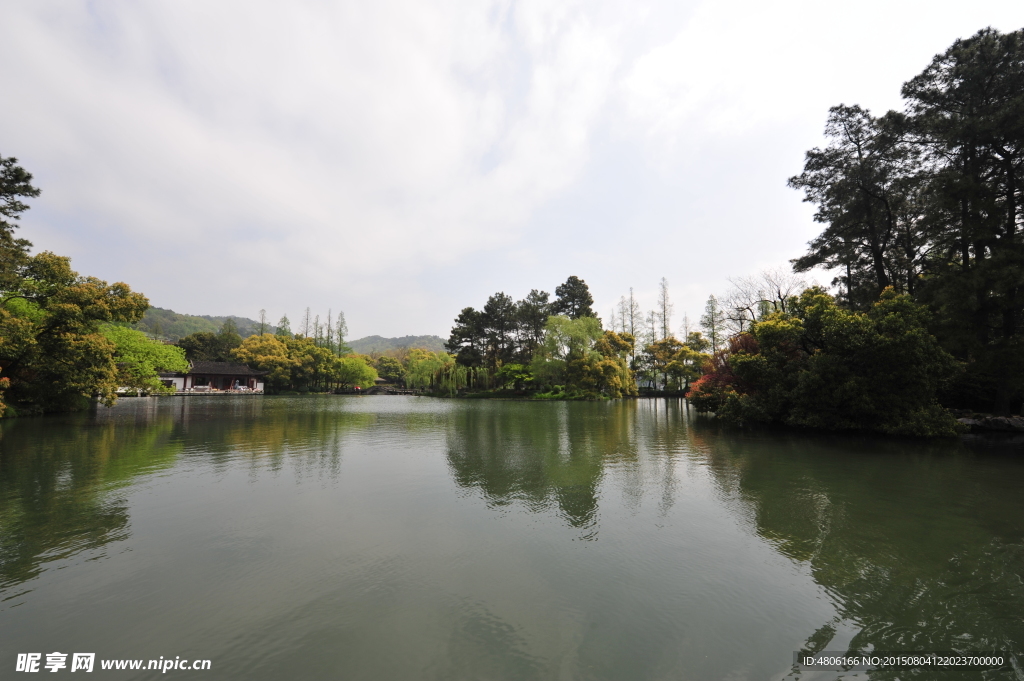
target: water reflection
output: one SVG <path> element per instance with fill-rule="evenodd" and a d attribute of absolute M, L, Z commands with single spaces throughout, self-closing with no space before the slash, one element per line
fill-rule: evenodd
<path fill-rule="evenodd" d="M 232 588 L 214 579 L 251 568 L 251 591 L 239 592 L 237 603 L 289 583 L 308 604 L 310 637 L 351 620 L 351 657 L 364 650 L 364 631 L 393 631 L 392 617 L 408 617 L 408 633 L 440 627 L 434 639 L 424 634 L 410 656 L 433 660 L 426 676 L 542 677 L 563 663 L 580 678 L 658 669 L 688 679 L 682 655 L 731 630 L 741 643 L 760 638 L 765 622 L 785 615 L 771 598 L 747 605 L 764 592 L 822 594 L 833 607 L 805 605 L 793 641 L 783 640 L 783 658 L 804 639 L 806 650 L 992 650 L 1021 652 L 1024 635 L 1024 459 L 971 445 L 726 431 L 688 413 L 684 401 L 638 400 L 601 403 L 480 402 L 402 398 L 214 399 L 137 400 L 81 417 L 15 420 L 0 424 L 0 596 L 11 609 L 32 580 L 53 567 L 99 557 L 133 531 L 129 491 L 184 475 L 242 478 L 234 488 L 224 484 L 225 504 L 205 507 L 227 515 L 247 503 L 252 522 L 228 520 L 220 533 L 194 527 L 174 569 L 203 570 L 211 599 Z M 327 481 L 302 499 L 286 479 L 275 488 L 255 484 L 286 470 L 304 480 Z M 248 633 L 272 641 L 295 617 L 291 602 L 267 616 L 273 625 Z M 559 618 L 569 652 L 556 649 L 544 619 Z M 240 525 L 257 541 L 225 544 Z M 531 513 L 559 517 L 551 524 L 520 522 Z M 765 555 L 784 567 L 768 580 Z M 763 671 L 764 662 L 737 660 L 736 667 Z M 596 543 L 566 542 L 566 526 L 574 539 L 610 538 Z M 194 585 L 167 598 L 190 598 Z M 876 672 L 871 678 L 897 678 L 898 673 Z M 717 649 L 725 669 L 734 659 Z M 604 672 L 584 672 L 596 659 Z M 477 523 L 482 515 L 509 523 Z M 383 658 L 370 646 L 364 659 Z M 324 637 L 323 650 L 339 644 Z M 451 480 L 463 496 L 453 499 Z"/>
<path fill-rule="evenodd" d="M 129 518 L 127 505 L 119 490 L 129 486 L 138 474 L 171 467 L 183 446 L 174 440 L 175 419 L 168 417 L 154 421 L 93 422 L 80 418 L 46 430 L 42 438 L 38 418 L 6 422 L 2 431 L 0 463 L 0 593 L 39 574 L 46 563 L 70 558 L 80 553 L 101 551 L 108 542 L 126 538 L 129 533 Z"/>
<path fill-rule="evenodd" d="M 593 531 L 582 536 L 593 539 L 597 519 L 597 489 L 601 480 L 604 460 L 608 454 L 635 448 L 630 441 L 632 420 L 630 412 L 620 409 L 580 414 L 577 409 L 570 418 L 567 403 L 545 405 L 546 409 L 536 409 L 536 405 L 518 403 L 489 404 L 455 412 L 447 432 L 447 456 L 455 482 L 465 489 L 479 489 L 492 507 L 503 507 L 520 500 L 532 511 L 545 510 L 554 502 L 562 516 L 572 527 Z"/>
<path fill-rule="evenodd" d="M 215 403 L 200 399 L 128 399 L 113 410 L 102 408 L 91 414 L 0 421 L 0 603 L 23 593 L 14 587 L 40 575 L 49 565 L 62 565 L 72 558 L 103 559 L 108 543 L 127 539 L 131 533 L 129 506 L 123 493 L 150 475 L 173 468 L 191 454 L 198 455 L 203 463 L 225 468 L 248 461 L 254 473 L 260 470 L 279 471 L 286 465 L 310 477 L 337 477 L 344 436 L 369 428 L 378 420 L 373 413 L 338 413 L 337 409 L 301 408 L 279 404 L 268 407 L 261 399 L 240 399 Z"/>
<path fill-rule="evenodd" d="M 709 431 L 704 437 L 715 444 L 703 449 L 721 487 L 737 493 L 754 520 L 757 534 L 793 561 L 810 566 L 812 578 L 828 592 L 838 612 L 808 636 L 805 650 L 894 651 L 1004 651 L 1021 656 L 1024 646 L 1024 500 L 1021 490 L 1023 461 L 1018 453 L 978 453 L 955 443 L 918 443 L 895 440 L 848 440 L 763 434 L 749 438 Z M 978 678 L 959 670 L 931 670 L 919 678 Z M 872 679 L 908 678 L 906 670 L 873 671 Z M 992 677 L 1015 678 L 1009 668 Z"/>

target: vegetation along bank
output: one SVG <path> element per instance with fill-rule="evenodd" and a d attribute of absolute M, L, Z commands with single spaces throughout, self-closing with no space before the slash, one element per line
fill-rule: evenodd
<path fill-rule="evenodd" d="M 191 361 L 238 361 L 265 373 L 267 392 L 344 391 L 384 384 L 436 395 L 513 396 L 540 399 L 598 399 L 649 394 L 687 394 L 693 406 L 727 421 L 929 436 L 953 435 L 985 417 L 956 420 L 952 414 L 1019 414 L 1024 401 L 1024 33 L 986 29 L 954 44 L 903 85 L 904 109 L 877 116 L 856 105 L 837 105 L 828 112 L 825 147 L 808 150 L 802 172 L 788 180 L 815 208 L 822 231 L 791 267 L 732 281 L 732 290 L 710 297 L 699 320 L 674 327 L 668 280 L 661 280 L 656 308 L 644 313 L 631 290 L 601 320 L 586 282 L 572 275 L 551 294 L 535 289 L 518 301 L 502 291 L 459 313 L 443 349 L 422 338 L 395 347 L 379 339 L 351 351 L 343 313 L 306 314 L 295 330 L 286 315 L 272 325 L 261 310 L 260 321 L 185 317 L 149 306 L 147 299 L 123 283 L 111 284 L 73 272 L 68 259 L 46 251 L 32 256 L 29 242 L 14 235 L 19 216 L 39 191 L 13 158 L 0 158 L 0 408 L 12 414 L 71 410 L 97 399 L 110 404 L 121 386 L 160 392 L 159 371 L 181 371 Z M 800 278 L 815 267 L 835 273 L 830 289 L 808 285 Z"/>

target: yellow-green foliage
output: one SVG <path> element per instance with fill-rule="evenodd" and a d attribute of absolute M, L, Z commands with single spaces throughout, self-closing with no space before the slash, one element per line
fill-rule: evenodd
<path fill-rule="evenodd" d="M 346 388 L 355 386 L 366 388 L 373 386 L 377 377 L 376 371 L 363 356 L 353 355 L 338 358 L 331 349 L 317 345 L 312 338 L 289 338 L 268 334 L 247 337 L 232 353 L 235 359 L 261 371 L 267 371 L 266 384 L 269 391 L 288 390 L 307 390 L 311 388 L 328 389 L 334 387 Z"/>
<path fill-rule="evenodd" d="M 564 386 L 566 393 L 579 393 L 595 397 L 600 396 L 617 397 L 637 394 L 636 384 L 626 358 L 633 349 L 633 340 L 630 335 L 601 330 L 600 321 L 592 317 L 581 317 L 577 319 L 556 315 L 548 318 L 543 342 L 535 353 L 531 368 L 536 383 L 549 386 Z"/>
<path fill-rule="evenodd" d="M 374 386 L 378 376 L 376 370 L 360 357 L 354 355 L 335 359 L 333 378 L 344 387 L 353 387 L 357 386 L 364 389 Z"/>
<path fill-rule="evenodd" d="M 408 387 L 445 393 L 453 395 L 460 389 L 466 387 L 468 383 L 469 369 L 456 363 L 454 356 L 443 352 L 432 352 L 420 349 L 411 349 L 406 359 L 405 372 L 405 382 Z"/>
<path fill-rule="evenodd" d="M 161 392 L 173 390 L 161 384 L 158 373 L 162 371 L 175 372 L 186 372 L 189 366 L 182 348 L 151 339 L 141 332 L 130 328 L 106 324 L 101 329 L 102 335 L 114 344 L 115 352 L 114 360 L 117 365 L 119 386 Z"/>
<path fill-rule="evenodd" d="M 257 370 L 269 372 L 265 378 L 265 384 L 271 389 L 287 387 L 291 383 L 292 369 L 297 366 L 297 362 L 290 357 L 288 346 L 277 336 L 269 334 L 251 336 L 245 339 L 240 346 L 233 351 L 233 356 L 240 362 L 244 363 Z"/>

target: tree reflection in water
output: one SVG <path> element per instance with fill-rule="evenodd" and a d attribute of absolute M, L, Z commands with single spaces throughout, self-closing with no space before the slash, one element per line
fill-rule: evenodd
<path fill-rule="evenodd" d="M 519 500 L 533 511 L 547 509 L 553 502 L 570 525 L 583 531 L 583 538 L 595 538 L 597 525 L 597 488 L 602 476 L 602 459 L 609 446 L 629 438 L 629 427 L 622 427 L 622 418 L 570 418 L 566 403 L 545 405 L 547 409 L 529 409 L 536 405 L 505 403 L 500 410 L 484 404 L 481 408 L 460 410 L 452 414 L 447 433 L 447 456 L 455 482 L 462 487 L 479 489 L 492 507 L 502 507 Z M 530 413 L 528 419 L 517 413 L 528 409 Z"/>
<path fill-rule="evenodd" d="M 443 453 L 453 481 L 468 494 L 481 495 L 493 509 L 554 513 L 584 540 L 598 539 L 603 503 L 608 521 L 644 533 L 654 518 L 637 513 L 646 499 L 657 499 L 658 518 L 672 516 L 667 526 L 636 544 L 657 558 L 676 555 L 659 550 L 685 534 L 698 549 L 707 538 L 679 508 L 705 508 L 681 497 L 682 488 L 698 494 L 710 488 L 709 512 L 748 521 L 749 533 L 804 569 L 834 605 L 835 616 L 807 626 L 806 650 L 999 651 L 1022 654 L 1024 633 L 1024 459 L 961 444 L 814 436 L 804 433 L 726 431 L 688 413 L 681 401 L 628 400 L 605 403 L 495 402 L 287 398 L 225 401 L 141 400 L 91 416 L 14 420 L 0 426 L 0 609 L 15 607 L 35 577 L 72 559 L 103 557 L 108 545 L 131 535 L 128 488 L 148 475 L 176 467 L 187 471 L 192 457 L 213 472 L 241 466 L 256 474 L 288 467 L 298 478 L 337 477 L 347 442 Z M 621 652 L 626 657 L 648 645 L 655 651 L 675 649 L 668 631 L 662 640 L 651 632 Z M 977 678 L 975 673 L 929 669 L 917 678 Z M 475 610 L 472 620 L 498 635 L 505 630 L 486 624 L 498 616 Z M 905 670 L 873 671 L 872 678 L 913 678 Z M 519 662 L 526 676 L 536 661 L 524 652 Z M 599 659 L 609 647 L 604 640 L 587 653 Z M 386 459 L 378 459 L 377 475 L 387 475 Z M 994 678 L 1016 678 L 1011 670 L 1002 670 Z M 636 616 L 649 619 L 654 604 Z"/>
<path fill-rule="evenodd" d="M 808 636 L 805 651 L 847 650 L 851 653 L 878 651 L 997 651 L 1011 653 L 1024 663 L 1024 494 L 1020 494 L 1024 465 L 1019 452 L 977 451 L 955 442 L 923 443 L 901 440 L 859 439 L 773 434 L 744 435 L 697 427 L 693 430 L 718 484 L 752 515 L 757 534 L 794 561 L 808 564 L 814 580 L 824 588 L 836 606 L 837 616 Z M 982 678 L 976 670 L 925 668 L 915 671 L 892 669 L 873 671 L 870 678 Z M 1018 678 L 1019 673 L 1008 667 L 991 674 L 991 678 Z M 853 634 L 846 641 L 836 635 L 844 628 Z"/>
<path fill-rule="evenodd" d="M 370 413 L 342 413 L 321 409 L 268 408 L 263 400 L 252 398 L 211 405 L 201 401 L 158 399 L 127 399 L 113 411 L 102 408 L 91 414 L 7 420 L 0 426 L 0 602 L 10 601 L 22 592 L 17 588 L 49 568 L 81 555 L 102 559 L 109 543 L 130 538 L 129 508 L 124 492 L 142 476 L 173 468 L 184 453 L 195 452 L 216 466 L 228 466 L 240 458 L 250 459 L 252 467 L 279 470 L 287 462 L 302 476 L 337 476 L 339 469 L 341 442 L 345 434 L 369 428 L 378 420 Z"/>

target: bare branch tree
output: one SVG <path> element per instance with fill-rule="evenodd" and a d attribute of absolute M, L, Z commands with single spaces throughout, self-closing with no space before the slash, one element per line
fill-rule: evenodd
<path fill-rule="evenodd" d="M 662 339 L 668 338 L 671 334 L 671 319 L 674 305 L 670 302 L 667 279 L 664 276 L 659 284 L 658 310 L 657 313 Z"/>
<path fill-rule="evenodd" d="M 309 337 L 309 334 L 312 320 L 311 317 L 311 311 L 309 307 L 307 307 L 302 321 L 302 333 L 303 337 Z"/>
<path fill-rule="evenodd" d="M 799 295 L 808 286 L 804 279 L 782 268 L 771 270 L 765 270 L 753 276 L 731 279 L 729 280 L 733 287 L 725 297 L 721 306 L 730 334 L 742 333 L 754 322 L 773 312 L 789 312 L 792 298 Z"/>

